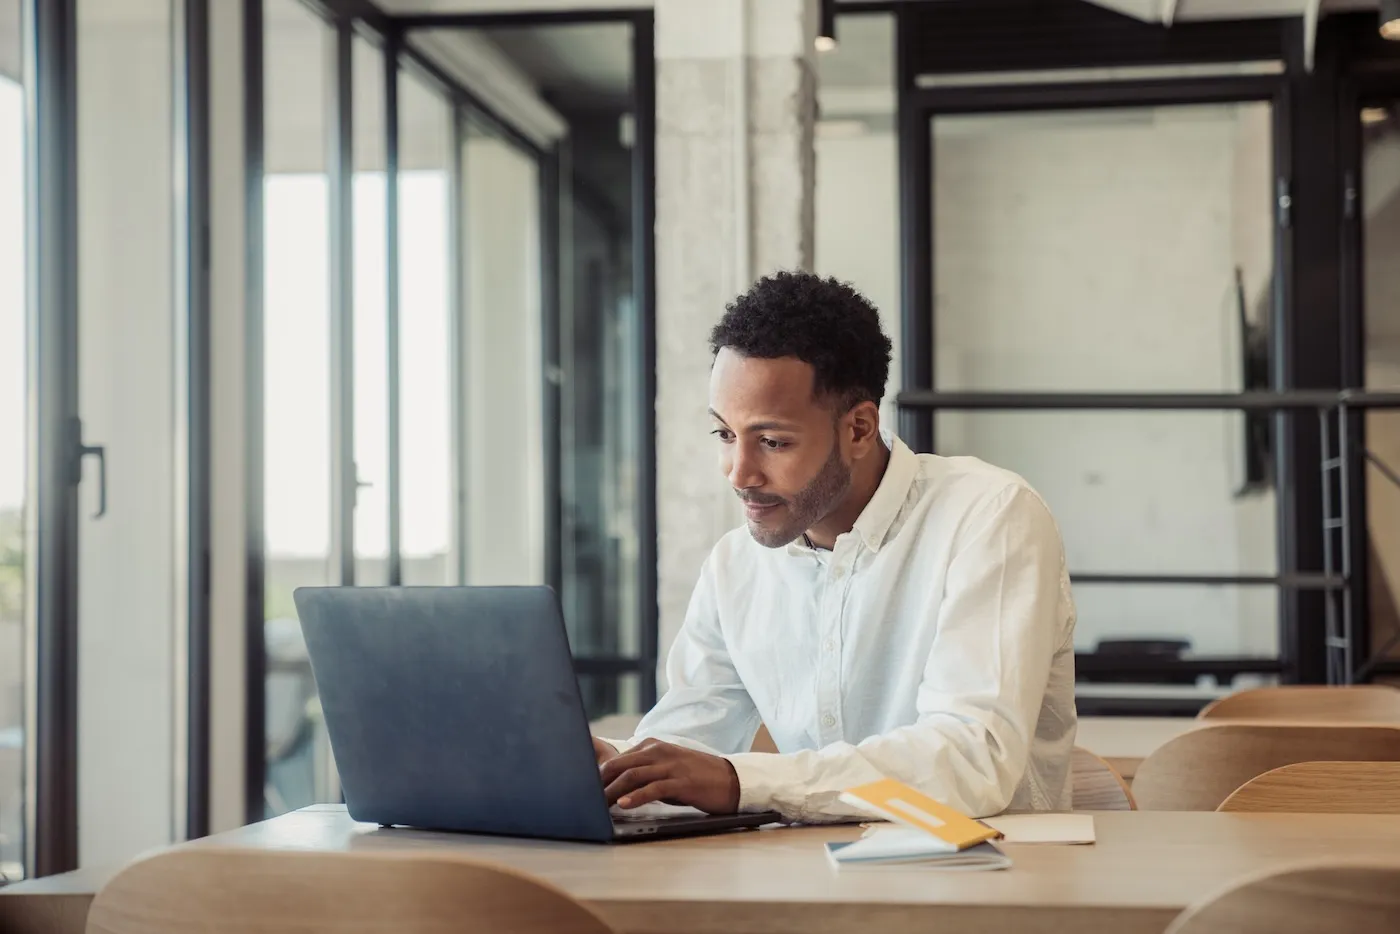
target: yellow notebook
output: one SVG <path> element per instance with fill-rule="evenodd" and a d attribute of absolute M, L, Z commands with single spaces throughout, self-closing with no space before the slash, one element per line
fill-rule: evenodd
<path fill-rule="evenodd" d="M 922 830 L 947 844 L 954 850 L 962 850 L 1001 836 L 998 831 L 932 799 L 909 786 L 890 778 L 850 789 L 839 797 L 844 802 L 895 823 Z"/>
<path fill-rule="evenodd" d="M 894 780 L 884 780 L 848 790 L 841 795 L 841 800 L 874 816 L 886 819 L 897 826 L 871 828 L 860 840 L 850 843 L 827 843 L 827 856 L 840 868 L 907 863 L 919 863 L 950 869 L 1002 869 L 1010 867 L 1010 859 L 989 841 L 1001 836 L 1000 832 L 926 796 L 912 788 Z"/>

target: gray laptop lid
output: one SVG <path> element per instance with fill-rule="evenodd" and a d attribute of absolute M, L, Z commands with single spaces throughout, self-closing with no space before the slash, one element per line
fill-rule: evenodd
<path fill-rule="evenodd" d="M 605 841 L 614 835 L 559 608 L 553 592 L 545 587 L 433 588 L 300 588 L 294 594 L 349 814 L 356 820 L 393 825 L 511 835 Z"/>

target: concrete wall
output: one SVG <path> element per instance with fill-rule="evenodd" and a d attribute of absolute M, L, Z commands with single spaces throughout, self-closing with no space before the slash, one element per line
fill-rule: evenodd
<path fill-rule="evenodd" d="M 736 499 L 718 472 L 715 447 L 707 429 L 708 333 L 728 302 L 761 274 L 777 269 L 810 268 L 812 262 L 814 170 L 811 145 L 815 108 L 815 83 L 811 60 L 817 5 L 811 0 L 720 0 L 702 5 L 689 0 L 664 0 L 656 5 L 657 105 L 656 240 L 657 254 L 657 463 L 659 644 L 663 657 L 681 624 L 703 561 L 720 536 L 743 521 Z"/>

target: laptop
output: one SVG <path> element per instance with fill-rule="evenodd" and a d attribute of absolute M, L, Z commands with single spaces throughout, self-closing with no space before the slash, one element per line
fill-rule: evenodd
<path fill-rule="evenodd" d="M 752 828 L 779 820 L 774 812 L 710 816 L 689 808 L 674 816 L 631 817 L 608 807 L 558 601 L 548 587 L 298 588 L 294 596 L 345 801 L 352 819 L 387 826 L 595 842 L 625 842 Z"/>

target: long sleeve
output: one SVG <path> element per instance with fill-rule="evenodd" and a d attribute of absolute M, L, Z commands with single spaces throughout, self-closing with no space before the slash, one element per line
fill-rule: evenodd
<path fill-rule="evenodd" d="M 668 655 L 666 671 L 669 688 L 653 709 L 641 721 L 631 741 L 620 743 L 609 740 L 622 750 L 644 739 L 653 738 L 714 754 L 747 750 L 760 724 L 759 715 L 733 664 L 720 626 L 711 557 L 704 566 L 687 611 L 685 622 Z"/>
<path fill-rule="evenodd" d="M 959 531 L 940 605 L 930 609 L 936 628 L 917 694 L 917 721 L 855 743 L 837 742 L 823 748 L 781 755 L 743 754 L 730 756 L 740 780 L 742 811 L 775 809 L 789 819 L 814 822 L 862 816 L 837 798 L 848 787 L 887 777 L 900 780 L 967 814 L 987 817 L 1008 807 L 1025 773 L 1054 656 L 1072 634 L 1062 619 L 1063 549 L 1056 525 L 1040 498 L 1021 486 L 1000 493 L 969 517 Z"/>

